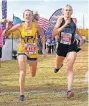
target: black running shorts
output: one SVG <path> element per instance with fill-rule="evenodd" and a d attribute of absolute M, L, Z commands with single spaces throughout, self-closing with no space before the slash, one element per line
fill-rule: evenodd
<path fill-rule="evenodd" d="M 74 52 L 78 52 L 79 50 L 77 44 L 77 42 L 75 40 L 71 45 L 67 45 L 65 44 L 59 43 L 57 49 L 57 55 L 60 56 L 66 57 L 67 53 L 74 51 Z"/>

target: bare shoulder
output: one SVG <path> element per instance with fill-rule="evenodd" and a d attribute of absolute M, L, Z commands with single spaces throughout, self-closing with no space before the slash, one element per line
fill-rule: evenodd
<path fill-rule="evenodd" d="M 22 27 L 23 23 L 19 24 L 18 24 L 13 27 L 20 30 Z"/>
<path fill-rule="evenodd" d="M 57 28 L 61 25 L 63 16 L 59 16 L 55 25 L 55 28 Z"/>
<path fill-rule="evenodd" d="M 21 24 L 17 24 L 17 27 L 21 27 L 22 26 L 22 22 Z"/>
<path fill-rule="evenodd" d="M 63 16 L 58 16 L 58 20 L 56 21 L 62 21 Z"/>

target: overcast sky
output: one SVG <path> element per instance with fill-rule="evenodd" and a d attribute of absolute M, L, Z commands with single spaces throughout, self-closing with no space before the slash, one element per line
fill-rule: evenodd
<path fill-rule="evenodd" d="M 73 8 L 73 13 L 72 17 L 77 18 L 78 22 L 77 23 L 78 27 L 83 27 L 83 14 L 84 16 L 84 26 L 88 28 L 88 23 L 87 25 L 88 21 L 88 0 L 7 0 L 7 8 L 8 18 L 12 20 L 13 14 L 16 16 L 20 17 L 22 20 L 23 11 L 26 9 L 30 9 L 34 11 L 38 11 L 41 17 L 43 17 L 49 19 L 52 14 L 58 9 L 62 8 L 67 4 L 71 5 Z M 0 9 L 1 7 L 1 1 L 3 0 L 0 0 Z M 1 12 L 1 8 L 0 10 L 0 14 L 2 14 Z M 3 15 L 0 15 L 0 19 L 2 16 Z"/>

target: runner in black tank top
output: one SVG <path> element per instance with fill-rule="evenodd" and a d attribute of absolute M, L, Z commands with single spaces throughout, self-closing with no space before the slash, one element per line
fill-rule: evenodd
<path fill-rule="evenodd" d="M 66 57 L 67 53 L 73 51 L 78 52 L 79 51 L 78 48 L 76 40 L 74 38 L 75 33 L 76 29 L 76 26 L 71 17 L 70 23 L 60 32 L 59 37 L 59 41 L 57 51 L 57 55 L 60 56 Z M 63 19 L 62 17 L 62 22 L 60 27 L 64 25 L 65 23 L 64 17 Z"/>
<path fill-rule="evenodd" d="M 77 43 L 74 37 L 75 33 L 76 33 L 80 36 L 81 40 L 82 43 L 83 41 L 82 37 L 81 35 L 77 29 L 75 24 L 72 19 L 71 16 L 73 12 L 72 7 L 69 5 L 67 5 L 62 9 L 63 17 L 59 17 L 55 26 L 52 34 L 53 38 L 57 35 L 59 36 L 59 40 L 57 50 L 56 60 L 54 72 L 57 73 L 62 66 L 63 66 L 63 62 L 66 56 L 67 61 L 67 65 L 68 81 L 68 86 L 67 97 L 71 97 L 74 96 L 74 92 L 70 91 L 72 90 L 72 84 L 74 75 L 73 74 L 73 69 L 74 63 L 76 59 L 77 53 L 79 51 L 78 48 Z"/>

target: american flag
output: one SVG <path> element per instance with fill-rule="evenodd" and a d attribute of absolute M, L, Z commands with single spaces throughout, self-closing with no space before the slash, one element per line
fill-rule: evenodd
<path fill-rule="evenodd" d="M 38 21 L 39 25 L 46 31 L 48 30 L 49 24 L 49 20 L 45 18 L 40 17 Z"/>

